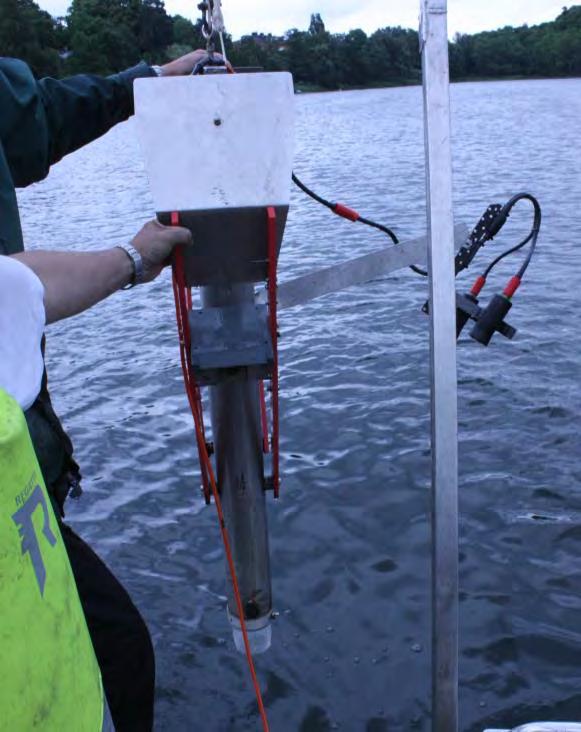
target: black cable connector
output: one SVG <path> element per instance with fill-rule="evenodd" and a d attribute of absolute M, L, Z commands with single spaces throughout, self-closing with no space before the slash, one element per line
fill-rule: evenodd
<path fill-rule="evenodd" d="M 504 206 L 497 216 L 489 223 L 485 226 L 486 232 L 486 239 L 493 239 L 500 231 L 506 222 L 509 216 L 509 212 L 504 210 Z"/>
<path fill-rule="evenodd" d="M 470 337 L 487 347 L 493 335 L 497 332 L 511 340 L 517 332 L 514 328 L 505 322 L 504 318 L 512 307 L 512 303 L 510 299 L 504 295 L 500 294 L 495 294 L 485 309 L 481 310 L 470 333 Z"/>
<path fill-rule="evenodd" d="M 481 309 L 479 306 L 477 297 L 471 293 L 461 294 L 456 292 L 456 337 L 457 340 L 466 324 L 470 319 L 477 320 L 481 313 Z"/>

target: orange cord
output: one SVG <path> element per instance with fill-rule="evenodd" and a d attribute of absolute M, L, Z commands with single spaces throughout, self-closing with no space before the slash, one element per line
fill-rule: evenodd
<path fill-rule="evenodd" d="M 172 263 L 173 285 L 180 349 L 180 354 L 186 392 L 194 420 L 203 480 L 208 479 L 216 507 L 225 552 L 233 587 L 234 596 L 239 617 L 247 661 L 253 684 L 264 732 L 269 732 L 269 725 L 251 651 L 240 592 L 228 534 L 226 527 L 220 498 L 206 444 L 203 428 L 203 418 L 199 391 L 192 373 L 188 356 L 190 339 L 188 316 L 188 304 L 191 308 L 191 290 L 185 286 L 185 282 L 182 251 L 177 249 Z M 179 225 L 179 218 L 172 214 L 172 225 Z"/>

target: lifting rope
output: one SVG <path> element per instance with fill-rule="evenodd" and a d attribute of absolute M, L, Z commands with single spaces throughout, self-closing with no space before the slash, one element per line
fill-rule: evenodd
<path fill-rule="evenodd" d="M 207 53 L 210 58 L 215 50 L 214 36 L 217 35 L 220 42 L 221 52 L 225 63 L 228 64 L 227 59 L 224 40 L 225 25 L 221 5 L 221 0 L 204 0 L 198 5 L 198 9 L 202 11 L 202 23 L 201 30 L 206 42 L 206 49 Z"/>

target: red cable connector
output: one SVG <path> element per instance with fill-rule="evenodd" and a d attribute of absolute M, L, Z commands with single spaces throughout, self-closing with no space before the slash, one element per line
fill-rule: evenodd
<path fill-rule="evenodd" d="M 505 288 L 503 292 L 503 295 L 508 298 L 512 298 L 521 283 L 521 279 L 515 275 L 510 279 Z"/>
<path fill-rule="evenodd" d="M 360 214 L 356 211 L 340 203 L 335 203 L 332 210 L 336 214 L 351 221 L 355 222 L 360 218 Z"/>
<path fill-rule="evenodd" d="M 479 275 L 475 281 L 471 289 L 470 293 L 476 297 L 480 292 L 486 283 L 486 279 L 483 275 Z"/>

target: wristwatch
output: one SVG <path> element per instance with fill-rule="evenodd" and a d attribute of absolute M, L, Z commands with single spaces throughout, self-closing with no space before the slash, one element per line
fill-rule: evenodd
<path fill-rule="evenodd" d="M 129 289 L 144 282 L 144 270 L 142 257 L 132 244 L 126 244 L 118 245 L 118 247 L 124 251 L 132 262 L 133 272 L 132 278 L 130 282 L 121 289 Z"/>
<path fill-rule="evenodd" d="M 152 70 L 153 70 L 157 77 L 159 77 L 163 76 L 163 71 L 160 65 L 151 65 Z"/>

